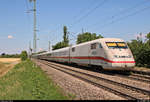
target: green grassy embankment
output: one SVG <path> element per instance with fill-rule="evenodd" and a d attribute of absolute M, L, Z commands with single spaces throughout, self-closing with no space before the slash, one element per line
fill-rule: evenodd
<path fill-rule="evenodd" d="M 52 80 L 48 78 L 44 72 L 38 67 L 34 67 L 36 66 L 29 60 L 22 62 L 19 64 L 18 64 L 4 76 L 0 78 L 0 100 L 64 100 L 69 99 L 68 97 L 63 95 L 62 93 L 63 93 L 59 87 L 53 84 Z"/>

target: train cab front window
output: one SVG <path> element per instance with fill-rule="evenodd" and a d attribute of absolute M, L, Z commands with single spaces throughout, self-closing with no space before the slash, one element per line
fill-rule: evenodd
<path fill-rule="evenodd" d="M 128 48 L 125 42 L 106 42 L 106 46 L 107 44 L 108 48 L 115 49 L 115 48 L 118 49 L 116 48 L 127 49 Z"/>

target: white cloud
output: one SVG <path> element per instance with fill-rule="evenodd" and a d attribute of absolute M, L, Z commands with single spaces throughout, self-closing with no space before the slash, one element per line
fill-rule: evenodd
<path fill-rule="evenodd" d="M 12 35 L 8 35 L 8 39 L 12 39 L 14 37 Z"/>

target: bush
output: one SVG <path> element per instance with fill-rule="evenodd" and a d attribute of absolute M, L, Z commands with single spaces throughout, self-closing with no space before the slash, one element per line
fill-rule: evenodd
<path fill-rule="evenodd" d="M 28 56 L 26 51 L 22 51 L 21 56 L 21 60 L 23 61 L 27 60 L 27 58 Z"/>
<path fill-rule="evenodd" d="M 141 50 L 136 59 L 137 65 L 137 66 L 142 67 L 146 67 L 150 68 L 150 60 L 149 62 L 150 56 L 150 50 L 149 49 L 147 50 L 143 50 L 145 49 Z"/>

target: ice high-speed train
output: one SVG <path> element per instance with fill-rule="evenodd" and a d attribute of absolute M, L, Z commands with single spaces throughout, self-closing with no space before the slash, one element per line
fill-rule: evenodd
<path fill-rule="evenodd" d="M 100 39 L 99 39 L 87 42 L 72 46 L 56 50 L 49 52 L 44 53 L 32 56 L 33 58 L 44 59 L 52 61 L 69 63 L 73 63 L 81 65 L 95 66 L 100 68 L 114 70 L 128 70 L 132 69 L 135 65 L 135 61 L 131 51 L 128 46 L 123 40 L 116 38 L 102 38 Z"/>

